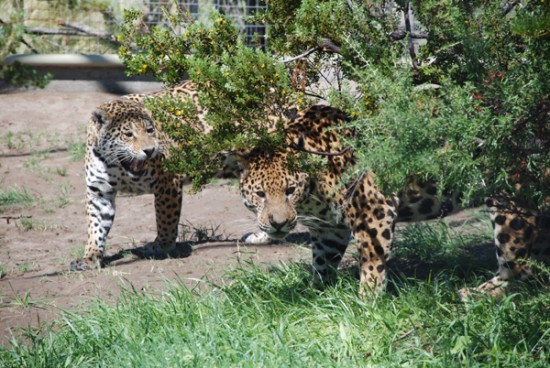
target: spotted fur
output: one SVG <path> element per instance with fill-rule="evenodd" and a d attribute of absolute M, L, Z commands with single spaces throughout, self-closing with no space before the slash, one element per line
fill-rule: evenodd
<path fill-rule="evenodd" d="M 550 249 L 550 217 L 544 212 L 520 206 L 513 201 L 505 197 L 486 199 L 485 203 L 487 207 L 493 227 L 494 239 L 498 264 L 497 274 L 489 280 L 474 288 L 466 288 L 458 291 L 462 299 L 467 299 L 474 294 L 487 294 L 499 297 L 504 292 L 509 281 L 514 279 L 527 280 L 532 276 L 532 269 L 525 260 L 532 256 L 543 261 L 547 260 Z M 398 208 L 398 222 L 412 222 L 440 218 L 460 211 L 464 209 L 460 194 L 456 194 L 439 191 L 435 183 L 422 183 L 414 182 L 398 193 L 400 204 Z"/>
<path fill-rule="evenodd" d="M 245 169 L 240 180 L 240 188 L 245 205 L 256 214 L 260 229 L 272 238 L 284 238 L 299 222 L 308 227 L 313 245 L 313 264 L 316 280 L 325 281 L 338 266 L 352 237 L 357 241 L 361 262 L 360 279 L 361 293 L 382 288 L 386 278 L 386 264 L 391 252 L 394 222 L 396 215 L 396 201 L 385 197 L 377 188 L 371 175 L 364 172 L 344 186 L 340 182 L 346 172 L 354 167 L 353 153 L 344 150 L 340 135 L 330 129 L 347 121 L 346 115 L 338 109 L 326 106 L 317 105 L 298 113 L 295 118 L 286 123 L 285 129 L 289 151 L 271 152 L 254 151 L 240 158 Z M 289 167 L 289 155 L 312 154 L 307 152 L 317 152 L 323 159 L 323 169 L 320 173 L 293 172 Z"/>
<path fill-rule="evenodd" d="M 86 270 L 101 265 L 104 257 L 106 241 L 115 216 L 115 199 L 118 192 L 128 192 L 137 194 L 153 193 L 155 197 L 155 204 L 157 235 L 151 255 L 165 254 L 175 247 L 182 200 L 182 185 L 187 179 L 186 175 L 177 175 L 164 171 L 161 160 L 169 154 L 169 148 L 173 144 L 158 122 L 154 121 L 144 104 L 145 98 L 162 98 L 167 96 L 177 99 L 191 100 L 196 108 L 197 118 L 192 121 L 181 121 L 208 135 L 212 130 L 205 120 L 206 112 L 200 105 L 196 86 L 191 80 L 180 84 L 149 95 L 133 94 L 100 105 L 93 113 L 88 124 L 85 165 L 87 190 L 86 191 L 88 238 L 84 258 L 71 262 L 70 269 L 75 270 Z M 271 127 L 281 119 L 292 115 L 296 112 L 292 105 L 285 108 L 275 108 L 276 114 L 268 114 L 268 123 Z M 240 170 L 234 161 L 227 159 L 218 176 L 229 177 L 238 177 Z"/>
<path fill-rule="evenodd" d="M 105 244 L 115 216 L 115 198 L 119 192 L 127 192 L 136 194 L 153 193 L 155 198 L 157 237 L 151 250 L 153 254 L 165 254 L 175 247 L 182 200 L 182 187 L 184 176 L 166 172 L 162 165 L 162 160 L 168 153 L 171 142 L 158 123 L 153 118 L 143 103 L 144 97 L 161 97 L 168 94 L 174 97 L 197 99 L 197 93 L 194 85 L 189 82 L 148 96 L 142 95 L 129 95 L 100 105 L 93 113 L 88 124 L 85 165 L 86 181 L 86 200 L 88 235 L 84 258 L 72 262 L 70 268 L 74 270 L 85 270 L 101 265 L 105 251 Z M 209 127 L 205 125 L 196 128 L 208 132 Z M 202 123 L 203 111 L 199 108 L 199 119 Z"/>
<path fill-rule="evenodd" d="M 394 223 L 398 221 L 408 222 L 440 218 L 459 211 L 463 208 L 459 194 L 439 193 L 436 184 L 414 182 L 398 193 L 397 198 L 386 199 L 375 186 L 372 175 L 364 173 L 347 185 L 341 185 L 341 178 L 346 171 L 354 166 L 353 155 L 343 147 L 339 137 L 330 128 L 340 125 L 348 119 L 341 111 L 327 106 L 314 106 L 300 113 L 286 124 L 288 151 L 271 154 L 254 152 L 242 161 L 246 169 L 241 177 L 240 186 L 244 204 L 256 214 L 261 233 L 252 235 L 244 240 L 250 242 L 262 241 L 269 238 L 282 239 L 300 222 L 309 228 L 313 245 L 313 267 L 321 279 L 325 279 L 330 270 L 337 267 L 352 236 L 357 240 L 360 256 L 360 277 L 361 291 L 378 290 L 383 286 L 386 272 L 386 262 L 391 254 Z M 460 294 L 464 299 L 477 292 L 499 295 L 511 278 L 528 279 L 532 270 L 523 260 L 532 255 L 538 256 L 545 255 L 550 248 L 550 219 L 538 211 L 517 206 L 514 202 L 490 199 L 487 202 L 493 224 L 499 269 L 497 275 L 477 288 L 460 290 Z M 289 153 L 300 154 L 333 153 L 325 158 L 324 170 L 311 177 L 302 172 L 289 171 L 287 157 Z"/>
<path fill-rule="evenodd" d="M 475 288 L 459 290 L 459 294 L 462 299 L 467 299 L 476 294 L 482 293 L 497 296 L 502 295 L 510 280 L 517 279 L 525 281 L 531 279 L 533 275 L 532 267 L 525 261 L 531 258 L 547 263 L 550 261 L 550 214 L 544 211 L 531 209 L 519 206 L 513 200 L 489 198 L 485 201 L 488 207 L 493 228 L 494 240 L 498 265 L 498 272 L 493 278 Z"/>

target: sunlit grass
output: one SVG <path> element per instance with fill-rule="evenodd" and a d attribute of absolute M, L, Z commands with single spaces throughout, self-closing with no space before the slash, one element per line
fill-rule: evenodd
<path fill-rule="evenodd" d="M 435 272 L 424 278 L 409 278 L 394 269 L 390 278 L 388 291 L 381 296 L 362 299 L 357 296 L 358 282 L 352 269 L 343 269 L 338 280 L 322 289 L 312 286 L 310 270 L 301 263 L 279 264 L 269 269 L 251 264 L 228 271 L 224 284 L 210 285 L 209 292 L 193 290 L 176 281 L 165 292 L 139 291 L 128 285 L 115 306 L 102 301 L 82 312 L 68 313 L 49 330 L 38 333 L 27 331 L 26 338 L 12 341 L 12 348 L 0 350 L 0 365 L 7 367 L 35 366 L 122 367 L 346 367 L 369 366 L 397 367 L 408 366 L 448 367 L 479 366 L 522 367 L 546 367 L 550 352 L 550 295 L 544 287 L 520 286 L 520 292 L 500 300 L 485 298 L 466 303 L 460 302 L 456 292 L 459 288 L 478 283 L 480 277 L 475 274 L 465 276 L 452 267 L 446 272 Z M 453 251 L 441 253 L 450 263 L 453 257 L 460 258 L 462 253 Z M 424 230 L 419 228 L 412 231 L 419 237 Z M 472 244 L 466 239 L 461 244 L 467 248 Z M 409 241 L 411 234 L 407 233 L 402 241 Z M 444 238 L 438 229 L 435 238 Z M 425 244 L 418 244 L 421 253 Z"/>
<path fill-rule="evenodd" d="M 83 161 L 85 157 L 86 151 L 86 147 L 85 143 L 80 142 L 78 143 L 70 143 L 68 148 L 70 153 L 70 157 L 72 161 Z"/>
<path fill-rule="evenodd" d="M 36 197 L 31 194 L 27 189 L 23 188 L 15 187 L 7 189 L 0 188 L 0 213 L 8 208 L 21 207 L 27 207 L 33 205 L 37 201 Z"/>

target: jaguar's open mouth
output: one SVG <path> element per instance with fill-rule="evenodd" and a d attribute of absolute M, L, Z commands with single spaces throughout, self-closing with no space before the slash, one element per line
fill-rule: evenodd
<path fill-rule="evenodd" d="M 131 161 L 126 161 L 122 163 L 123 168 L 125 169 L 131 174 L 135 176 L 139 176 L 143 174 L 145 170 L 144 171 L 145 164 L 145 160 L 141 160 L 135 159 Z"/>

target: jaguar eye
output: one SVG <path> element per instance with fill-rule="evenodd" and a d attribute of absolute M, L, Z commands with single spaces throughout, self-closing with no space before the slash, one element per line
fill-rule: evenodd
<path fill-rule="evenodd" d="M 258 197 L 263 198 L 265 197 L 265 192 L 261 191 L 257 191 L 256 194 Z"/>
<path fill-rule="evenodd" d="M 133 133 L 131 132 L 126 132 L 123 134 L 127 137 L 131 137 L 129 138 L 133 137 Z"/>
<path fill-rule="evenodd" d="M 146 130 L 147 133 L 149 134 L 153 134 L 154 132 L 154 128 L 152 127 L 148 127 Z"/>
<path fill-rule="evenodd" d="M 292 195 L 295 191 L 296 188 L 294 187 L 290 187 L 286 189 L 285 194 L 288 196 Z"/>

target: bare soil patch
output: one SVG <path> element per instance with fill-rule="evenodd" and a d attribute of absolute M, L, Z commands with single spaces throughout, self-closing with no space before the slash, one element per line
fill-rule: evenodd
<path fill-rule="evenodd" d="M 10 208 L 0 214 L 0 344 L 8 344 L 11 331 L 19 334 L 19 327 L 34 327 L 57 316 L 61 309 L 76 309 L 84 307 L 97 297 L 115 301 L 122 285 L 154 292 L 166 287 L 166 280 L 181 280 L 191 287 L 206 279 L 216 282 L 227 269 L 245 260 L 260 263 L 269 263 L 310 258 L 310 250 L 289 243 L 254 246 L 245 245 L 237 241 L 244 233 L 256 230 L 254 216 L 241 204 L 235 181 L 221 181 L 207 187 L 197 195 L 185 195 L 181 219 L 183 236 L 190 237 L 198 228 L 219 236 L 221 241 L 200 242 L 196 244 L 180 243 L 180 256 L 161 260 L 142 259 L 122 252 L 141 247 L 156 237 L 153 195 L 118 197 L 116 218 L 110 234 L 107 254 L 116 259 L 108 267 L 98 271 L 69 272 L 69 262 L 83 254 L 86 238 L 84 169 L 82 152 L 86 123 L 91 112 L 97 105 L 118 96 L 100 92 L 68 92 L 48 89 L 43 91 L 23 91 L 0 95 L 0 191 L 24 191 L 33 198 L 30 204 Z"/>

